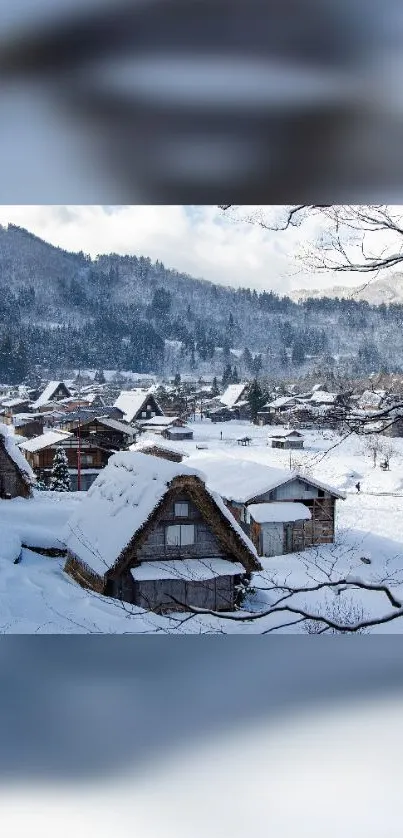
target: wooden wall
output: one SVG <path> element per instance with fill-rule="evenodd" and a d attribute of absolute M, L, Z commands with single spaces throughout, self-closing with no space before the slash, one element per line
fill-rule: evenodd
<path fill-rule="evenodd" d="M 207 580 L 186 582 L 180 579 L 164 580 L 150 580 L 134 581 L 128 573 L 122 579 L 113 582 L 110 588 L 111 595 L 145 609 L 164 613 L 170 611 L 185 611 L 188 605 L 195 607 L 217 610 L 231 610 L 234 606 L 234 576 L 222 576 Z"/>
<path fill-rule="evenodd" d="M 0 499 L 9 496 L 13 498 L 18 496 L 27 497 L 30 495 L 30 489 L 22 478 L 18 469 L 13 461 L 6 452 L 1 437 L 0 440 Z"/>

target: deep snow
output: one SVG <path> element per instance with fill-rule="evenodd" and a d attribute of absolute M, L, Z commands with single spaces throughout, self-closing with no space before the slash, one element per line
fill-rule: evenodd
<path fill-rule="evenodd" d="M 403 597 L 403 517 L 400 512 L 403 501 L 403 439 L 392 440 L 394 452 L 388 473 L 375 467 L 362 439 L 354 435 L 344 439 L 329 431 L 305 431 L 305 450 L 290 453 L 269 447 L 266 443 L 271 427 L 256 427 L 244 422 L 212 424 L 207 420 L 193 422 L 194 440 L 181 442 L 179 448 L 199 457 L 201 470 L 203 456 L 226 453 L 237 458 L 284 469 L 298 469 L 344 492 L 347 499 L 337 501 L 337 535 L 335 544 L 311 549 L 299 554 L 263 559 L 264 573 L 253 575 L 254 592 L 243 606 L 252 612 L 264 610 L 273 599 L 273 592 L 263 589 L 286 581 L 294 585 L 307 586 L 325 580 L 328 572 L 333 580 L 351 574 L 372 582 L 386 578 L 396 597 Z M 0 632 L 21 633 L 80 633 L 84 632 L 131 633 L 167 632 L 194 633 L 214 631 L 260 633 L 275 625 L 289 621 L 284 614 L 251 622 L 236 622 L 204 615 L 183 622 L 183 616 L 160 617 L 84 591 L 63 572 L 64 558 L 39 555 L 34 548 L 62 548 L 66 522 L 79 507 L 86 493 L 61 494 L 36 491 L 33 500 L 0 501 L 0 594 L 2 605 Z M 354 620 L 362 614 L 373 616 L 391 612 L 390 605 L 382 594 L 355 590 L 336 596 L 327 589 L 318 593 L 298 595 L 311 614 L 323 611 L 337 619 Z M 389 624 L 372 628 L 376 632 L 403 632 L 403 617 Z M 252 437 L 252 444 L 246 448 L 237 444 L 237 439 L 246 434 Z M 299 624 L 281 631 L 302 631 Z M 360 494 L 355 488 L 357 481 L 362 485 Z M 207 449 L 196 449 L 202 443 Z"/>

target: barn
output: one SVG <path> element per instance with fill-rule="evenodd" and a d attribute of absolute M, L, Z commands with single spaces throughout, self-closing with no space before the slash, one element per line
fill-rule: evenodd
<path fill-rule="evenodd" d="M 208 490 L 197 471 L 184 465 L 137 452 L 114 454 L 104 471 L 93 484 L 86 498 L 68 523 L 66 533 L 67 558 L 65 569 L 82 586 L 147 609 L 160 612 L 183 610 L 190 606 L 228 611 L 236 606 L 240 590 L 251 572 L 261 570 L 255 548 L 220 498 Z"/>
<path fill-rule="evenodd" d="M 35 482 L 35 476 L 32 470 L 17 446 L 12 435 L 10 435 L 8 427 L 4 424 L 0 424 L 0 499 L 10 499 L 16 497 L 29 497 Z"/>
<path fill-rule="evenodd" d="M 292 471 L 272 467 L 248 460 L 241 460 L 231 456 L 216 454 L 189 457 L 187 464 L 191 467 L 198 467 L 203 473 L 209 488 L 221 495 L 228 507 L 250 537 L 251 525 L 249 510 L 251 505 L 269 504 L 283 502 L 303 504 L 310 511 L 310 518 L 305 520 L 300 530 L 300 537 L 297 539 L 297 527 L 293 539 L 293 549 L 298 550 L 317 544 L 334 542 L 335 528 L 336 500 L 345 498 L 344 494 L 311 476 Z"/>

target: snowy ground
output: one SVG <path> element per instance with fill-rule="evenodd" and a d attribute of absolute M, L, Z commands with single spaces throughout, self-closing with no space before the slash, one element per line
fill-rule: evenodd
<path fill-rule="evenodd" d="M 229 454 L 277 467 L 301 469 L 347 493 L 346 500 L 337 502 L 337 536 L 335 545 L 324 546 L 296 554 L 263 560 L 264 573 L 255 575 L 254 584 L 256 592 L 245 605 L 254 612 L 267 608 L 274 595 L 265 590 L 273 581 L 305 586 L 325 580 L 327 572 L 335 579 L 351 573 L 373 583 L 385 578 L 397 598 L 403 597 L 403 517 L 400 510 L 403 499 L 403 439 L 393 440 L 394 453 L 388 473 L 374 467 L 361 439 L 354 436 L 344 439 L 329 431 L 307 431 L 304 451 L 289 452 L 271 449 L 266 443 L 269 427 L 255 427 L 245 422 L 213 424 L 205 420 L 193 423 L 194 441 L 177 443 L 179 447 L 200 458 L 200 467 L 205 453 Z M 34 548 L 63 548 L 62 533 L 66 522 L 85 493 L 58 494 L 37 492 L 34 500 L 0 501 L 0 633 L 139 633 L 162 632 L 193 633 L 222 631 L 229 632 L 261 633 L 274 625 L 290 621 L 285 615 L 243 623 L 203 616 L 184 621 L 182 616 L 163 618 L 84 591 L 63 573 L 64 558 L 40 555 Z M 329 591 L 301 595 L 299 599 L 312 614 L 324 610 L 338 620 L 380 615 L 391 612 L 390 605 L 382 594 L 356 591 L 337 597 Z M 377 632 L 403 632 L 403 618 L 373 629 Z M 248 434 L 253 440 L 249 447 L 238 446 L 237 439 Z M 297 624 L 282 631 L 302 631 Z M 358 479 L 362 485 L 360 494 L 354 489 Z M 362 563 L 362 558 L 370 559 L 370 564 Z"/>

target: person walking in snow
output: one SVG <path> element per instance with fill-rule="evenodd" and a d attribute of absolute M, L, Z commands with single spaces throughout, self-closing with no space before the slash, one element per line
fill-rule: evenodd
<path fill-rule="evenodd" d="M 360 482 L 357 482 L 356 487 L 358 494 L 360 491 Z"/>

